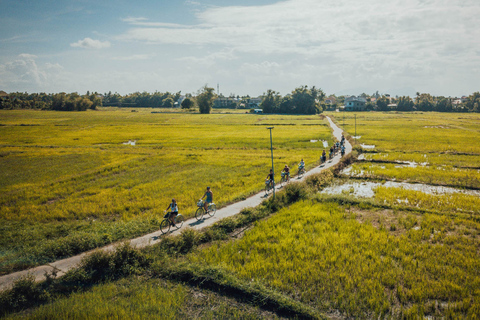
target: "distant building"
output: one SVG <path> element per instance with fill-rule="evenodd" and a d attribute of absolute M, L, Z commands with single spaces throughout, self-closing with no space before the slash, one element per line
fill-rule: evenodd
<path fill-rule="evenodd" d="M 258 108 L 262 101 L 262 98 L 258 98 L 259 97 L 255 98 L 251 98 L 247 100 L 249 108 Z"/>
<path fill-rule="evenodd" d="M 331 105 L 336 104 L 336 98 L 333 96 L 331 96 L 325 99 L 325 104 Z"/>
<path fill-rule="evenodd" d="M 352 96 L 345 99 L 345 107 L 344 105 L 345 111 L 364 111 L 366 108 L 366 99 L 359 97 Z"/>
<path fill-rule="evenodd" d="M 238 104 L 238 99 L 233 97 L 227 97 L 219 96 L 218 98 L 214 100 L 214 108 L 236 108 Z"/>

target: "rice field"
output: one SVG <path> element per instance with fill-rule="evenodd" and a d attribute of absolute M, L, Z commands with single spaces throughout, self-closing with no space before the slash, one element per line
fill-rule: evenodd
<path fill-rule="evenodd" d="M 215 238 L 211 230 L 204 233 L 186 232 L 177 238 L 168 238 L 146 251 L 151 255 L 152 263 L 137 276 L 98 284 L 87 290 L 52 299 L 44 305 L 10 317 L 41 319 L 57 314 L 74 318 L 80 308 L 95 317 L 132 317 L 137 314 L 147 317 L 159 314 L 164 318 L 278 318 L 258 306 L 265 300 L 275 300 L 299 305 L 306 310 L 313 310 L 311 318 L 359 319 L 386 318 L 416 319 L 420 318 L 475 319 L 480 318 L 480 239 L 480 201 L 472 190 L 478 190 L 480 149 L 478 142 L 480 118 L 477 114 L 361 113 L 356 116 L 359 143 L 376 146 L 364 154 L 364 160 L 353 164 L 349 170 L 350 180 L 379 182 L 371 198 L 356 197 L 350 190 L 329 196 L 317 192 L 324 184 L 312 181 L 290 186 L 279 193 L 276 200 L 270 200 L 231 219 L 256 221 L 236 230 L 233 220 L 223 222 L 225 229 Z M 323 146 L 309 140 L 331 140 L 327 124 L 318 117 L 301 117 L 216 114 L 208 116 L 188 114 L 154 114 L 159 124 L 150 122 L 150 114 L 112 110 L 113 117 L 105 121 L 82 113 L 84 123 L 103 131 L 102 144 L 92 134 L 85 144 L 62 145 L 57 148 L 37 145 L 28 150 L 24 145 L 3 147 L 0 162 L 18 156 L 25 159 L 37 151 L 39 161 L 46 161 L 43 152 L 49 152 L 51 164 L 43 175 L 35 172 L 38 166 L 24 160 L 25 171 L 1 187 L 17 197 L 6 203 L 13 209 L 17 203 L 32 209 L 31 213 L 14 219 L 14 211 L 1 211 L 3 220 L 15 234 L 4 243 L 30 237 L 32 243 L 50 234 L 65 234 L 65 238 L 51 237 L 52 248 L 75 234 L 79 243 L 97 243 L 128 237 L 154 226 L 161 210 L 158 203 L 168 203 L 168 198 L 179 192 L 192 204 L 203 193 L 204 181 L 212 172 L 218 179 L 208 184 L 226 195 L 217 196 L 216 201 L 224 204 L 258 190 L 269 166 L 269 137 L 265 126 L 274 125 L 275 162 L 293 164 L 298 160 L 290 155 L 301 152 L 308 165 L 315 162 Z M 470 192 L 436 193 L 382 185 L 386 180 L 447 186 Z M 90 167 L 80 160 L 74 168 L 63 168 L 63 176 L 52 182 L 52 172 L 61 172 L 57 159 L 61 156 L 83 159 L 95 158 L 96 167 Z M 171 179 L 196 182 L 190 185 L 193 192 L 173 184 L 163 190 L 160 183 Z M 240 297 L 230 295 L 225 287 L 252 295 L 252 305 L 239 303 Z M 354 115 L 346 113 L 345 127 L 354 136 Z M 205 282 L 223 294 L 222 298 L 201 288 Z M 23 248 L 33 257 L 56 249 L 38 250 Z M 23 128 L 22 121 L 11 119 L 10 126 Z M 342 115 L 334 114 L 337 124 L 343 126 Z M 52 120 L 32 119 L 46 126 Z M 138 135 L 125 133 L 126 128 L 134 128 Z M 30 183 L 43 189 L 36 194 Z M 258 213 L 258 219 L 249 220 L 254 211 Z M 58 196 L 50 198 L 45 195 L 56 191 Z M 122 144 L 127 141 L 135 141 L 135 146 Z M 156 194 L 168 195 L 164 202 Z M 182 305 L 176 305 L 177 299 L 187 301 Z M 111 120 L 111 129 L 102 127 Z M 180 242 L 184 249 L 173 249 Z M 77 203 L 88 200 L 84 208 Z M 264 138 L 256 139 L 263 132 Z"/>
<path fill-rule="evenodd" d="M 151 318 L 166 319 L 217 319 L 221 318 L 236 319 L 281 319 L 271 313 L 252 307 L 204 290 L 196 290 L 183 285 L 157 279 L 142 279 L 134 277 L 100 285 L 87 292 L 76 293 L 67 298 L 60 299 L 51 304 L 45 305 L 38 308 L 32 313 L 19 313 L 5 318 L 8 319 L 49 319 L 53 318 L 62 319 L 147 319 Z"/>
<path fill-rule="evenodd" d="M 332 142 L 331 131 L 327 122 L 319 116 L 272 116 L 245 114 L 216 114 L 204 115 L 179 112 L 152 113 L 152 109 L 121 109 L 109 108 L 102 111 L 72 112 L 0 111 L 0 262 L 0 274 L 24 268 L 81 252 L 118 240 L 130 238 L 157 229 L 159 220 L 172 198 L 176 198 L 182 213 L 189 218 L 193 216 L 196 201 L 202 196 L 207 186 L 212 188 L 215 202 L 220 207 L 259 191 L 271 165 L 269 126 L 273 126 L 274 159 L 278 170 L 286 164 L 294 167 L 303 157 L 308 167 L 312 167 L 318 161 L 323 145 L 309 140 L 326 140 Z"/>
<path fill-rule="evenodd" d="M 320 203 L 314 200 L 300 202 L 282 210 L 268 220 L 257 223 L 254 229 L 248 230 L 240 240 L 214 245 L 188 257 L 190 262 L 202 265 L 216 265 L 246 280 L 259 281 L 288 294 L 324 312 L 337 310 L 346 317 L 363 318 L 443 316 L 452 314 L 456 317 L 472 318 L 479 315 L 480 301 L 480 286 L 478 248 L 480 244 L 477 236 L 480 224 L 471 220 L 451 219 L 433 214 L 420 215 L 402 212 L 388 211 L 379 214 L 373 208 L 368 211 L 340 206 L 334 203 Z"/>
<path fill-rule="evenodd" d="M 353 164 L 351 172 L 352 176 L 389 180 L 397 180 L 476 189 L 480 189 L 480 146 L 478 142 L 480 138 L 480 116 L 476 114 L 406 113 L 377 113 L 363 112 L 356 115 L 356 133 L 359 137 L 358 144 L 374 146 L 373 150 L 367 149 L 364 158 L 364 162 Z M 353 136 L 355 129 L 355 115 L 347 112 L 345 122 L 345 128 Z M 334 114 L 338 124 L 343 125 L 343 115 Z"/>

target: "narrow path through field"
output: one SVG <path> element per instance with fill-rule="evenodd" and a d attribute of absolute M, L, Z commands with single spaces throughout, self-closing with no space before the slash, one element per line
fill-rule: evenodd
<path fill-rule="evenodd" d="M 77 266 L 83 257 L 94 251 L 93 250 L 79 255 L 56 261 L 49 264 L 5 275 L 0 277 L 0 291 L 9 288 L 13 283 L 17 279 L 28 274 L 34 275 L 36 281 L 40 281 L 45 280 L 45 273 L 50 273 L 56 269 L 57 276 L 61 276 L 69 270 Z M 242 209 L 259 205 L 265 198 L 265 192 L 263 191 L 242 201 L 227 206 L 218 210 L 213 218 L 207 216 L 202 220 L 198 221 L 194 218 L 186 221 L 181 229 L 170 232 L 174 234 L 180 233 L 184 228 L 192 228 L 198 230 L 211 225 L 224 218 L 238 214 Z M 139 248 L 155 244 L 161 240 L 162 236 L 161 231 L 159 230 L 152 233 L 130 240 L 131 245 Z M 325 169 L 333 166 L 340 161 L 341 156 L 338 153 L 333 159 L 309 171 L 300 179 L 292 177 L 291 182 L 302 181 L 309 176 L 320 172 Z M 340 140 L 343 131 L 337 126 L 333 122 L 329 117 L 326 117 L 333 131 L 333 135 Z M 94 250 L 100 250 L 111 251 L 115 249 L 117 243 Z M 346 139 L 346 154 L 348 154 L 353 150 L 351 145 Z"/>

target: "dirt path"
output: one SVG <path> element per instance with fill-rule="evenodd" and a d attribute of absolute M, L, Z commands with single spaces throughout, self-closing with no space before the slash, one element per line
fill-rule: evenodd
<path fill-rule="evenodd" d="M 61 276 L 71 269 L 77 266 L 83 257 L 94 251 L 92 250 L 79 255 L 56 261 L 49 264 L 5 275 L 0 277 L 0 291 L 9 288 L 13 283 L 17 279 L 28 274 L 33 275 L 37 281 L 45 280 L 45 273 L 50 273 L 55 270 L 57 271 L 57 276 Z M 192 228 L 198 230 L 211 225 L 224 218 L 238 214 L 243 209 L 249 207 L 255 207 L 265 200 L 265 192 L 263 191 L 242 201 L 227 206 L 218 210 L 213 217 L 206 217 L 202 220 L 198 221 L 194 218 L 186 221 L 181 229 L 173 231 L 169 234 L 177 234 L 186 228 Z M 161 231 L 159 230 L 152 233 L 130 240 L 132 246 L 140 248 L 158 243 L 162 237 Z M 291 182 L 302 181 L 309 176 L 320 172 L 325 169 L 333 166 L 339 162 L 341 158 L 339 154 L 321 166 L 316 167 L 309 171 L 300 179 L 293 177 Z M 334 124 L 330 118 L 326 117 L 333 131 L 333 135 L 340 140 L 342 134 L 342 130 Z M 115 249 L 117 243 L 94 250 L 100 250 L 111 251 Z M 352 145 L 346 140 L 346 155 L 352 151 Z"/>

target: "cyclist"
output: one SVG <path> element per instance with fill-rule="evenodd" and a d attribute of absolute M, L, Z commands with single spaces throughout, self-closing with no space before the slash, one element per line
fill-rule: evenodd
<path fill-rule="evenodd" d="M 284 167 L 282 172 L 286 175 L 286 180 L 289 181 L 290 175 L 290 169 L 286 163 L 285 167 Z"/>
<path fill-rule="evenodd" d="M 302 171 L 303 171 L 304 174 L 305 172 L 305 164 L 303 159 L 302 158 L 298 166 L 298 174 L 299 176 Z"/>
<path fill-rule="evenodd" d="M 213 201 L 213 194 L 210 188 L 211 187 L 207 187 L 207 189 L 205 193 L 200 200 L 201 200 L 206 197 L 206 199 L 204 205 L 205 212 L 208 212 L 208 204 L 212 203 Z"/>
<path fill-rule="evenodd" d="M 334 150 L 333 147 L 333 145 L 330 149 L 329 155 L 329 159 L 332 159 Z"/>
<path fill-rule="evenodd" d="M 346 146 L 342 145 L 341 150 L 341 156 L 343 157 L 345 153 L 345 147 Z"/>
<path fill-rule="evenodd" d="M 323 164 L 326 160 L 326 153 L 325 148 L 322 153 L 321 160 L 321 161 Z"/>
<path fill-rule="evenodd" d="M 268 174 L 266 179 L 267 179 L 269 184 L 270 184 L 271 187 L 273 187 L 274 179 L 273 169 L 270 169 L 270 173 Z"/>
<path fill-rule="evenodd" d="M 304 169 L 305 165 L 304 161 L 302 158 L 299 164 L 299 171 L 303 169 Z"/>
<path fill-rule="evenodd" d="M 175 226 L 175 222 L 174 224 L 175 218 L 178 214 L 178 207 L 177 203 L 175 199 L 172 199 L 172 202 L 170 203 L 165 211 L 165 212 L 170 209 L 170 213 L 167 213 L 164 217 L 169 219 L 172 226 Z"/>

